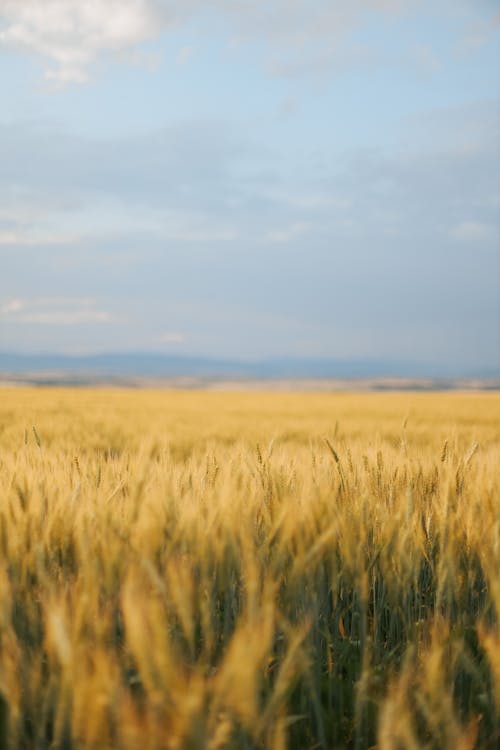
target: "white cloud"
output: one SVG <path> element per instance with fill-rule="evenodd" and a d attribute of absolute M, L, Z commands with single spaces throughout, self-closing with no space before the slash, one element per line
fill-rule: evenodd
<path fill-rule="evenodd" d="M 470 221 L 465 221 L 459 223 L 450 230 L 451 237 L 456 240 L 464 242 L 478 242 L 486 239 L 490 237 L 492 233 L 492 227 L 488 224 L 480 222 Z"/>
<path fill-rule="evenodd" d="M 48 232 L 34 232 L 26 230 L 15 230 L 13 231 L 0 231 L 0 247 L 5 246 L 13 247 L 14 246 L 20 246 L 31 247 L 35 246 L 72 245 L 78 242 L 78 238 L 73 235 L 64 235 Z"/>
<path fill-rule="evenodd" d="M 90 68 L 103 54 L 112 53 L 126 60 L 134 59 L 138 45 L 154 38 L 176 24 L 184 22 L 194 15 L 207 13 L 207 4 L 201 0 L 2 0 L 0 10 L 0 45 L 35 54 L 45 59 L 45 78 L 61 86 L 72 83 L 80 84 L 88 81 Z M 331 65 L 331 58 L 338 50 L 332 41 L 362 23 L 367 13 L 396 14 L 413 7 L 419 0 L 336 0 L 293 0 L 250 1 L 214 0 L 208 10 L 228 20 L 235 45 L 251 40 L 266 41 L 274 53 L 270 66 L 276 76 L 293 74 L 297 70 L 313 70 Z M 177 64 L 184 64 L 192 57 L 193 49 L 185 46 L 178 55 Z M 317 40 L 326 42 L 328 48 L 318 57 Z"/>
<path fill-rule="evenodd" d="M 13 298 L 4 303 L 0 308 L 0 318 L 14 323 L 56 326 L 74 326 L 91 323 L 98 324 L 112 322 L 114 317 L 108 312 L 97 308 L 96 301 L 90 298 L 55 298 L 35 298 L 29 299 Z"/>
<path fill-rule="evenodd" d="M 12 299 L 3 305 L 0 311 L 3 315 L 7 315 L 14 314 L 18 313 L 25 309 L 25 304 L 23 300 L 19 299 Z"/>
<path fill-rule="evenodd" d="M 0 44 L 37 54 L 50 62 L 45 71 L 46 78 L 62 85 L 69 83 L 82 83 L 87 80 L 89 68 L 103 52 L 121 53 L 158 34 L 158 20 L 155 4 L 149 0 L 61 0 L 3 0 L 0 15 L 4 22 L 0 35 Z"/>
<path fill-rule="evenodd" d="M 264 238 L 264 241 L 268 243 L 277 244 L 288 243 L 298 238 L 308 230 L 308 225 L 305 223 L 299 222 L 293 224 L 286 229 L 278 230 L 274 230 L 267 233 Z"/>
<path fill-rule="evenodd" d="M 348 45 L 344 43 L 352 30 L 360 27 L 376 14 L 382 17 L 393 17 L 416 10 L 425 11 L 430 5 L 429 0 L 305 0 L 215 0 L 208 4 L 202 0 L 0 0 L 0 45 L 37 55 L 43 59 L 46 79 L 60 86 L 85 83 L 89 78 L 92 67 L 103 55 L 112 54 L 122 61 L 137 63 L 154 69 L 158 63 L 157 57 L 138 50 L 139 46 L 197 15 L 206 22 L 207 12 L 224 20 L 230 34 L 233 48 L 254 41 L 266 46 L 265 63 L 270 74 L 276 76 L 321 75 L 330 70 L 360 65 L 373 65 L 376 59 L 375 51 L 369 47 Z M 486 22 L 480 19 L 482 15 L 466 5 L 462 28 L 457 28 L 457 43 L 467 49 L 479 48 L 498 30 L 500 16 L 497 12 Z M 413 58 L 422 69 L 432 72 L 440 64 L 432 51 L 425 47 L 412 51 Z M 186 45 L 177 55 L 177 65 L 184 65 L 191 59 L 194 49 Z"/>
<path fill-rule="evenodd" d="M 55 326 L 73 326 L 91 323 L 110 323 L 112 319 L 110 314 L 104 311 L 92 310 L 79 310 L 77 311 L 62 311 L 44 312 L 42 311 L 24 314 L 18 318 L 18 322 L 26 324 L 48 325 Z"/>
<path fill-rule="evenodd" d="M 184 334 L 177 332 L 164 332 L 160 337 L 160 341 L 163 343 L 180 343 L 184 342 L 185 338 Z"/>

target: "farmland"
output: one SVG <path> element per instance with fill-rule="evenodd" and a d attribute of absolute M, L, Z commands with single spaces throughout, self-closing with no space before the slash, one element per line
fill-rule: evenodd
<path fill-rule="evenodd" d="M 0 750 L 23 748 L 188 750 L 346 748 L 391 750 L 496 748 L 500 737 L 500 394 L 467 393 L 310 394 L 98 389 L 0 389 Z"/>

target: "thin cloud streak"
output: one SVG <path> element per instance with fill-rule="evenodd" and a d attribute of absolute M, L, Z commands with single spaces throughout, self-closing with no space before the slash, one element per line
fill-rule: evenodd
<path fill-rule="evenodd" d="M 474 221 L 464 221 L 459 223 L 451 230 L 450 234 L 453 239 L 464 242 L 473 243 L 477 243 L 494 236 L 495 230 L 491 224 Z"/>
<path fill-rule="evenodd" d="M 16 318 L 15 322 L 23 324 L 29 324 L 53 326 L 78 326 L 86 324 L 94 324 L 109 323 L 113 321 L 112 315 L 104 311 L 92 310 L 80 310 L 82 311 L 40 312 L 36 312 L 24 314 Z"/>
<path fill-rule="evenodd" d="M 53 233 L 36 232 L 23 230 L 5 231 L 0 231 L 0 247 L 35 247 L 40 246 L 73 245 L 78 243 L 80 239 L 78 236 Z"/>
<path fill-rule="evenodd" d="M 16 298 L 9 300 L 0 307 L 0 318 L 15 324 L 27 325 L 60 326 L 77 326 L 89 324 L 99 324 L 115 322 L 115 317 L 105 310 L 96 309 L 96 300 L 89 298 L 72 299 L 55 297 L 26 299 Z"/>
<path fill-rule="evenodd" d="M 178 344 L 184 342 L 186 338 L 184 334 L 177 332 L 165 332 L 158 338 L 161 343 L 171 344 L 170 343 Z"/>
<path fill-rule="evenodd" d="M 307 232 L 309 228 L 308 224 L 301 222 L 293 224 L 285 229 L 269 231 L 264 238 L 264 242 L 275 244 L 287 244 L 297 239 Z"/>

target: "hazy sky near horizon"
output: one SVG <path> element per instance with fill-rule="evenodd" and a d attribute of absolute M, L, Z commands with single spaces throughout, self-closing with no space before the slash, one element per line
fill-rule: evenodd
<path fill-rule="evenodd" d="M 253 358 L 277 355 L 386 358 L 469 367 L 500 367 L 500 6 L 496 0 L 213 0 L 0 0 L 0 350 L 78 352 L 138 350 Z"/>

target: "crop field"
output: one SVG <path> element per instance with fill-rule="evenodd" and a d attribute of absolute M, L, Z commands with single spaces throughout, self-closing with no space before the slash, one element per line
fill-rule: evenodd
<path fill-rule="evenodd" d="M 0 749 L 123 750 L 306 750 L 336 748 L 392 750 L 497 748 L 500 738 L 500 393 L 419 393 L 353 394 L 229 393 L 149 390 L 5 388 L 0 389 Z"/>

